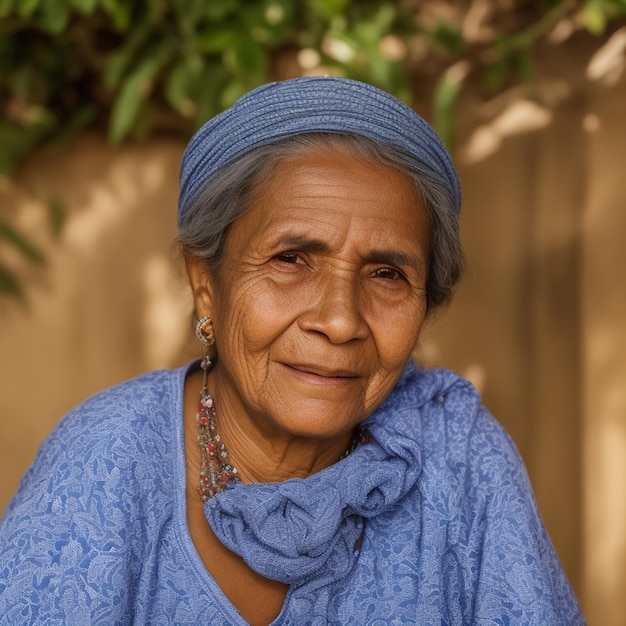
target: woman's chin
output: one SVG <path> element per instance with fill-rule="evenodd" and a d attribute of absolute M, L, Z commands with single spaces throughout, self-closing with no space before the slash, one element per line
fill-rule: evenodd
<path fill-rule="evenodd" d="M 343 437 L 367 417 L 364 411 L 338 404 L 327 399 L 304 398 L 299 401 L 286 403 L 278 412 L 268 415 L 276 435 L 281 432 L 286 436 L 299 437 L 314 440 L 325 440 Z"/>

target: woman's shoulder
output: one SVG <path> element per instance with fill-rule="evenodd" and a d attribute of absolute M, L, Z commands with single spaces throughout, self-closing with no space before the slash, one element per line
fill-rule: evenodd
<path fill-rule="evenodd" d="M 468 381 L 452 372 L 440 369 L 428 370 L 411 367 L 401 383 L 405 386 L 403 407 L 419 434 L 421 471 L 415 488 L 402 504 L 407 515 L 419 516 L 421 540 L 444 560 L 444 555 L 455 554 L 452 585 L 461 571 L 467 583 L 467 604 L 473 606 L 472 622 L 504 623 L 503 616 L 517 615 L 522 623 L 577 624 L 585 623 L 541 520 L 524 463 L 511 437 L 483 405 L 480 395 Z"/>
<path fill-rule="evenodd" d="M 182 386 L 186 368 L 170 370 L 164 369 L 144 373 L 98 392 L 87 398 L 72 409 L 62 421 L 83 421 L 95 413 L 105 417 L 109 420 L 124 420 L 151 409 L 155 406 L 171 405 L 180 401 L 176 396 L 182 393 Z"/>
<path fill-rule="evenodd" d="M 42 449 L 59 446 L 66 450 L 70 441 L 88 444 L 88 448 L 98 447 L 111 440 L 123 441 L 128 437 L 151 437 L 164 435 L 163 429 L 182 408 L 182 388 L 184 377 L 184 370 L 159 370 L 143 374 L 96 393 L 73 408 L 61 419 L 43 445 Z"/>
<path fill-rule="evenodd" d="M 400 396 L 398 403 L 404 410 L 414 415 L 413 419 L 418 421 L 423 460 L 442 470 L 457 469 L 453 474 L 458 475 L 461 467 L 471 472 L 474 480 L 493 487 L 508 473 L 526 472 L 515 444 L 503 426 L 484 406 L 480 395 L 471 382 L 452 371 L 440 368 L 423 369 L 411 364 L 401 380 L 398 389 Z"/>
<path fill-rule="evenodd" d="M 31 506 L 33 513 L 52 503 L 74 502 L 76 506 L 87 508 L 97 502 L 112 502 L 130 493 L 152 488 L 148 483 L 161 480 L 165 470 L 174 464 L 164 462 L 165 458 L 171 457 L 175 448 L 176 416 L 181 414 L 184 370 L 161 370 L 142 375 L 97 393 L 78 405 L 63 417 L 42 444 L 33 463 L 24 476 L 16 494 L 8 508 L 5 517 L 10 516 L 14 509 Z"/>
<path fill-rule="evenodd" d="M 73 615 L 81 624 L 87 615 L 99 623 L 118 623 L 113 616 L 125 614 L 135 578 L 173 507 L 175 482 L 174 446 L 175 416 L 180 401 L 184 371 L 152 372 L 98 393 L 77 406 L 65 416 L 41 446 L 36 458 L 24 477 L 0 524 L 0 612 L 17 620 L 35 621 L 33 607 L 37 607 L 39 619 L 67 621 Z M 91 597 L 102 593 L 103 586 L 110 586 L 110 597 L 100 596 L 97 605 L 89 606 Z"/>

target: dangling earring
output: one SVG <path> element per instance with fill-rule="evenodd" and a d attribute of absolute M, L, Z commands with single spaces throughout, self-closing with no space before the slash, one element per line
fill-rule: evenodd
<path fill-rule="evenodd" d="M 201 318 L 197 323 L 195 331 L 196 336 L 203 345 L 203 357 L 201 361 L 201 367 L 206 374 L 212 363 L 209 354 L 209 346 L 213 345 L 215 341 L 212 322 L 210 316 L 207 315 Z M 209 326 L 208 330 L 204 327 Z"/>
<path fill-rule="evenodd" d="M 195 333 L 197 338 L 203 345 L 203 355 L 200 365 L 203 372 L 202 379 L 202 386 L 199 411 L 196 415 L 199 432 L 197 439 L 201 453 L 201 461 L 199 482 L 197 492 L 203 501 L 224 490 L 229 482 L 237 478 L 237 469 L 230 464 L 227 449 L 216 429 L 214 400 L 208 392 L 208 372 L 212 365 L 209 353 L 209 347 L 215 343 L 213 328 L 210 316 L 204 316 L 197 323 Z"/>

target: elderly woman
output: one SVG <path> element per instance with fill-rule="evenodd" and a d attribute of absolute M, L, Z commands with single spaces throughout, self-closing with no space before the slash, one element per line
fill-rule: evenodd
<path fill-rule="evenodd" d="M 67 415 L 44 444 L 5 514 L 0 534 L 0 615 L 9 624 L 483 624 L 583 624 L 581 613 L 542 524 L 523 465 L 509 437 L 483 407 L 472 385 L 449 371 L 420 369 L 410 360 L 425 320 L 432 311 L 448 302 L 463 267 L 458 234 L 459 182 L 448 152 L 424 119 L 390 95 L 356 81 L 317 77 L 270 84 L 253 91 L 201 128 L 188 146 L 182 163 L 178 242 L 184 256 L 195 303 L 202 359 L 178 370 L 153 372 L 94 396 Z"/>

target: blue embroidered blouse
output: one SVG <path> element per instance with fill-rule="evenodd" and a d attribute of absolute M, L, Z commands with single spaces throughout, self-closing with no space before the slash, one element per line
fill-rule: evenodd
<path fill-rule="evenodd" d="M 541 521 L 525 470 L 511 439 L 483 407 L 470 384 L 447 370 L 422 370 L 410 363 L 393 392 L 365 424 L 372 438 L 345 459 L 311 477 L 270 484 L 237 484 L 206 502 L 205 512 L 218 538 L 263 575 L 291 584 L 276 625 L 330 624 L 509 625 L 579 625 L 585 622 Z M 69 413 L 46 440 L 5 513 L 0 530 L 0 619 L 2 624 L 185 624 L 240 625 L 246 623 L 210 576 L 195 549 L 186 525 L 183 385 L 188 368 L 150 373 L 94 396 Z"/>

